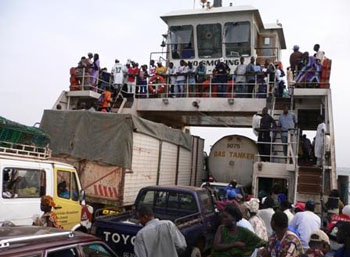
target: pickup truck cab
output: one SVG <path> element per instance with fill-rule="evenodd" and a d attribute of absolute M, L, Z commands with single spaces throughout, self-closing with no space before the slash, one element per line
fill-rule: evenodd
<path fill-rule="evenodd" d="M 85 204 L 84 193 L 76 170 L 73 166 L 63 163 L 49 160 L 49 155 L 43 154 L 39 154 L 36 147 L 24 145 L 0 142 L 0 189 L 1 193 L 0 198 L 0 224 L 4 222 L 10 222 L 16 225 L 32 225 L 35 218 L 41 216 L 40 204 L 41 196 L 46 195 L 52 196 L 56 204 L 55 212 L 57 213 L 59 223 L 66 229 L 77 229 L 86 232 L 91 228 L 92 212 L 92 207 Z M 47 150 L 46 147 L 43 152 Z M 22 147 L 20 151 L 18 149 Z"/>
<path fill-rule="evenodd" d="M 194 187 L 176 186 L 149 186 L 141 189 L 135 201 L 135 210 L 132 212 L 126 212 L 114 215 L 97 217 L 93 226 L 92 232 L 104 241 L 120 256 L 134 256 L 134 242 L 136 234 L 142 227 L 138 222 L 135 212 L 141 205 L 148 205 L 153 209 L 155 218 L 171 220 L 175 223 L 186 239 L 187 245 L 187 250 L 180 256 L 190 256 L 193 251 L 199 251 L 202 253 L 211 248 L 217 227 L 217 215 L 211 195 L 206 189 Z"/>

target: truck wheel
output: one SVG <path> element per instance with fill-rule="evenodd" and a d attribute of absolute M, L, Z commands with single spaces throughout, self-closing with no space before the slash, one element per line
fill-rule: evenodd
<path fill-rule="evenodd" d="M 201 253 L 200 249 L 196 247 L 194 247 L 192 248 L 191 257 L 201 257 L 202 256 Z"/>

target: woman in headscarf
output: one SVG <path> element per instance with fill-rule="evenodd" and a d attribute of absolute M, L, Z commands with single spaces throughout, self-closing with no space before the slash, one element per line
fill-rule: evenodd
<path fill-rule="evenodd" d="M 34 225 L 40 226 L 53 227 L 63 229 L 63 228 L 58 222 L 57 214 L 52 210 L 56 207 L 54 206 L 56 206 L 52 197 L 48 195 L 46 195 L 41 197 L 41 203 L 40 207 L 44 214 L 34 222 Z"/>
<path fill-rule="evenodd" d="M 242 219 L 242 214 L 238 208 L 232 205 L 228 205 L 222 214 L 222 224 L 217 230 L 214 241 L 213 252 L 212 257 L 243 257 L 250 256 L 256 248 L 260 248 L 267 243 L 261 239 L 256 235 L 252 232 L 245 228 L 237 226 L 237 222 Z"/>
<path fill-rule="evenodd" d="M 257 236 L 266 241 L 268 240 L 267 230 L 264 222 L 257 214 L 259 210 L 259 199 L 255 198 L 252 198 L 249 202 L 245 202 L 245 206 L 246 206 L 249 212 L 250 216 L 249 221 L 253 228 Z"/>

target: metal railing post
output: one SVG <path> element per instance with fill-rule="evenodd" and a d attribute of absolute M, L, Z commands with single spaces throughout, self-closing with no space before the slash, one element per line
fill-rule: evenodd
<path fill-rule="evenodd" d="M 84 85 L 85 87 L 85 82 L 84 84 L 85 80 L 85 66 L 83 69 L 82 83 L 82 90 L 85 90 Z"/>
<path fill-rule="evenodd" d="M 209 84 L 209 97 L 212 97 L 212 77 L 210 74 L 209 79 L 210 77 Z"/>

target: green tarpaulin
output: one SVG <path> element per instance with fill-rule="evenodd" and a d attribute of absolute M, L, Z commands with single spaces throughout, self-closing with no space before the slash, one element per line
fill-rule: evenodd
<path fill-rule="evenodd" d="M 38 128 L 23 125 L 6 119 L 0 116 L 0 141 L 21 144 L 38 146 L 39 147 L 45 147 L 49 144 L 50 140 L 48 135 L 42 130 Z"/>
<path fill-rule="evenodd" d="M 133 132 L 145 134 L 163 141 L 169 142 L 183 147 L 191 151 L 192 141 L 191 135 L 184 133 L 180 130 L 170 128 L 164 125 L 146 120 L 132 115 L 83 111 L 69 111 L 45 110 L 40 126 L 51 138 L 50 146 L 53 156 L 68 156 L 82 160 L 88 160 L 101 162 L 106 164 L 120 166 L 131 170 L 133 139 Z"/>

